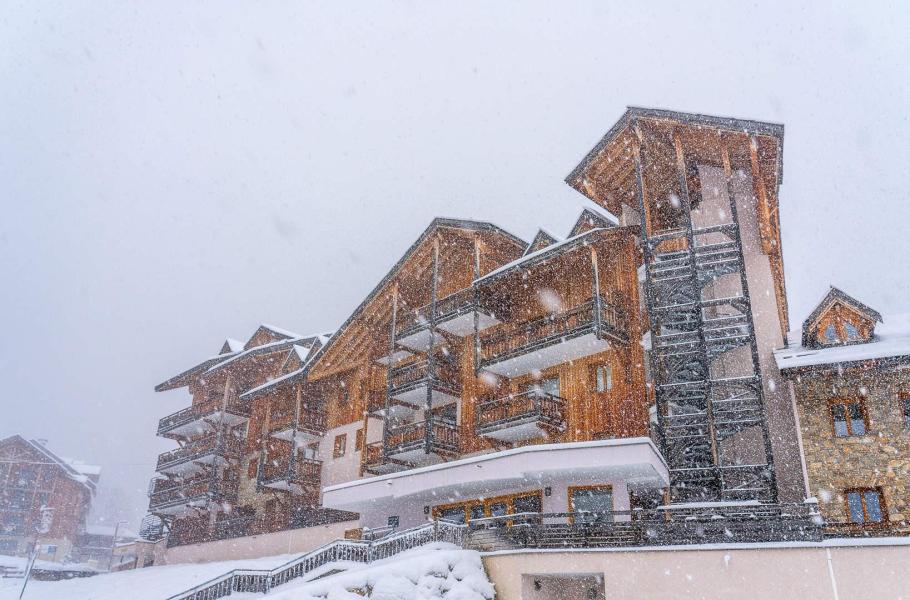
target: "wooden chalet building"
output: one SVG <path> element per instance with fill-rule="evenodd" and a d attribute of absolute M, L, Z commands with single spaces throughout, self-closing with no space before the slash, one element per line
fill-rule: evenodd
<path fill-rule="evenodd" d="M 776 353 L 777 362 L 790 387 L 799 421 L 807 489 L 817 498 L 830 535 L 910 535 L 910 361 L 910 314 L 884 316 L 833 286 L 798 330 L 790 333 L 790 344 Z"/>
<path fill-rule="evenodd" d="M 36 543 L 40 546 L 39 559 L 50 561 L 65 561 L 76 557 L 74 551 L 86 529 L 86 521 L 100 476 L 98 467 L 62 458 L 47 448 L 46 443 L 39 440 L 31 440 L 15 435 L 0 441 L 0 555 L 27 556 Z"/>
<path fill-rule="evenodd" d="M 562 241 L 542 230 L 528 243 L 489 223 L 436 218 L 331 337 L 303 337 L 264 326 L 245 344 L 226 343 L 220 354 L 158 386 L 158 391 L 187 387 L 194 398 L 190 407 L 162 420 L 158 433 L 177 440 L 182 447 L 159 458 L 159 478 L 153 481 L 151 511 L 171 522 L 171 544 L 300 526 L 358 515 L 361 528 L 407 527 L 434 517 L 463 522 L 520 513 L 570 514 L 570 521 L 657 507 L 666 503 L 768 504 L 805 500 L 790 396 L 772 382 L 780 378 L 772 351 L 784 345 L 787 317 L 777 204 L 781 173 L 783 128 L 774 124 L 632 108 L 618 122 L 565 180 L 605 212 L 586 208 Z"/>

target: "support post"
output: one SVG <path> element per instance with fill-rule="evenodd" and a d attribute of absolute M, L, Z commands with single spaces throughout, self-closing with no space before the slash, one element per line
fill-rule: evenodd
<path fill-rule="evenodd" d="M 432 404 L 433 386 L 435 378 L 435 356 L 434 352 L 436 320 L 437 314 L 438 279 L 439 241 L 438 234 L 434 239 L 433 245 L 432 264 L 431 299 L 429 321 L 429 346 L 427 352 L 427 382 L 426 401 L 424 418 L 425 428 L 425 453 L 430 454 L 433 431 L 432 412 Z"/>
<path fill-rule="evenodd" d="M 396 325 L 399 293 L 398 283 L 397 279 L 392 285 L 392 307 L 390 323 L 389 342 L 389 352 L 387 370 L 387 392 L 385 402 L 385 409 L 383 415 L 383 444 L 380 455 L 380 460 L 384 460 L 388 447 L 389 429 L 390 421 L 389 421 L 391 402 L 392 385 L 393 357 L 395 350 Z"/>
<path fill-rule="evenodd" d="M 593 318 L 594 328 L 594 332 L 597 339 L 601 339 L 602 319 L 602 300 L 600 294 L 600 285 L 598 261 L 595 249 L 591 246 L 590 250 L 592 275 L 592 309 L 594 312 Z"/>

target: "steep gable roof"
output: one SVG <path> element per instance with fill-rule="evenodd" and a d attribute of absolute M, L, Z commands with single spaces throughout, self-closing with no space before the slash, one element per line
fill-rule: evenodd
<path fill-rule="evenodd" d="M 590 230 L 599 228 L 604 229 L 615 227 L 617 223 L 603 214 L 592 210 L 588 208 L 584 208 L 580 214 L 569 234 L 568 237 L 573 237 Z"/>
<path fill-rule="evenodd" d="M 100 468 L 62 458 L 46 447 L 40 440 L 27 440 L 19 435 L 13 435 L 0 441 L 0 448 L 17 445 L 31 452 L 47 461 L 47 464 L 53 464 L 60 468 L 67 477 L 83 486 L 88 492 L 94 495 L 97 488 L 97 482 L 100 475 Z"/>
<path fill-rule="evenodd" d="M 349 327 L 397 275 L 402 268 L 433 234 L 439 230 L 445 228 L 468 231 L 493 233 L 503 238 L 516 247 L 520 253 L 526 248 L 527 243 L 516 236 L 491 223 L 478 221 L 437 217 L 431 223 L 399 259 L 366 297 L 332 335 L 327 343 L 323 345 L 304 369 L 308 370 L 315 367 L 344 334 Z"/>
<path fill-rule="evenodd" d="M 844 292 L 835 286 L 831 286 L 829 290 L 821 301 L 803 323 L 802 328 L 802 346 L 809 346 L 812 342 L 812 330 L 814 326 L 827 310 L 836 304 L 841 303 L 853 309 L 873 322 L 882 322 L 882 317 L 880 313 L 849 295 Z"/>
<path fill-rule="evenodd" d="M 528 246 L 523 255 L 524 256 L 543 249 L 559 242 L 557 238 L 543 229 L 539 229 L 533 240 Z"/>
<path fill-rule="evenodd" d="M 231 338 L 227 338 L 224 343 L 221 349 L 219 354 L 223 355 L 226 354 L 242 351 L 244 347 L 244 343 L 237 340 Z"/>

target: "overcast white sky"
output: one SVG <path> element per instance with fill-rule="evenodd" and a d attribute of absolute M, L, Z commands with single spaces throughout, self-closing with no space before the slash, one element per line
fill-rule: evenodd
<path fill-rule="evenodd" d="M 245 340 L 262 320 L 304 333 L 332 329 L 348 315 L 435 215 L 489 220 L 528 240 L 539 225 L 564 236 L 584 202 L 562 179 L 630 104 L 785 122 L 785 180 L 781 192 L 783 238 L 792 327 L 833 282 L 884 313 L 910 311 L 910 263 L 907 259 L 910 107 L 910 15 L 906 4 L 855 3 L 857 8 L 756 3 L 762 8 L 671 2 L 627 9 L 601 2 L 477 3 L 378 2 L 43 2 L 6 0 L 0 8 L 0 382 L 0 433 L 48 438 L 57 451 L 103 465 L 102 486 L 135 522 L 141 517 L 156 454 L 170 446 L 154 435 L 157 419 L 188 404 L 185 393 L 154 394 L 153 385 L 215 353 L 227 335 Z"/>

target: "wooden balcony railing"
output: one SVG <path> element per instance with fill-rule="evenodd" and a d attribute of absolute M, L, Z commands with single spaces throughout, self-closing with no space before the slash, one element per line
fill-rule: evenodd
<path fill-rule="evenodd" d="M 284 481 L 294 484 L 314 484 L 318 485 L 321 480 L 321 473 L 322 461 L 303 457 L 299 455 L 292 458 L 290 453 L 274 459 L 265 461 L 262 467 L 260 484 L 265 485 L 280 481 Z"/>
<path fill-rule="evenodd" d="M 503 428 L 511 425 L 535 420 L 544 425 L 555 427 L 562 427 L 565 422 L 565 400 L 558 396 L 533 389 L 517 394 L 513 394 L 478 404 L 476 426 L 479 433 L 483 433 Z"/>
<path fill-rule="evenodd" d="M 425 443 L 427 430 L 426 420 L 403 425 L 390 429 L 387 439 L 386 455 L 405 451 L 416 448 Z M 430 443 L 431 449 L 452 453 L 457 453 L 459 448 L 459 426 L 451 420 L 438 417 L 430 418 Z"/>
<path fill-rule="evenodd" d="M 157 431 L 158 435 L 164 435 L 176 428 L 212 415 L 222 408 L 222 400 L 209 401 L 188 407 L 160 419 Z M 249 404 L 238 399 L 233 399 L 226 404 L 225 408 L 226 412 L 243 417 L 250 417 L 250 409 Z"/>
<path fill-rule="evenodd" d="M 429 382 L 444 384 L 446 388 L 456 392 L 460 392 L 460 386 L 458 382 L 458 366 L 454 361 L 437 357 L 433 362 L 432 368 L 430 368 L 429 360 L 423 360 L 406 364 L 392 369 L 390 373 L 392 390 L 395 391 Z"/>
<path fill-rule="evenodd" d="M 150 486 L 150 510 L 156 510 L 181 504 L 203 496 L 216 500 L 225 500 L 232 501 L 236 499 L 237 489 L 237 481 L 215 480 L 211 475 L 196 477 L 189 480 L 182 481 L 174 479 L 153 479 Z"/>
<path fill-rule="evenodd" d="M 383 444 L 382 440 L 377 442 L 372 442 L 365 445 L 363 462 L 366 467 L 374 467 L 380 465 L 383 460 Z"/>
<path fill-rule="evenodd" d="M 482 366 L 535 351 L 587 333 L 595 333 L 616 339 L 627 340 L 627 324 L 623 311 L 601 299 L 591 299 L 577 307 L 561 313 L 548 315 L 517 324 L 505 323 L 480 338 L 480 361 Z"/>
<path fill-rule="evenodd" d="M 242 451 L 242 440 L 227 433 L 220 435 L 216 431 L 203 437 L 197 439 L 180 448 L 159 455 L 156 468 L 158 470 L 186 462 L 197 460 L 212 454 L 226 458 L 238 458 Z"/>

